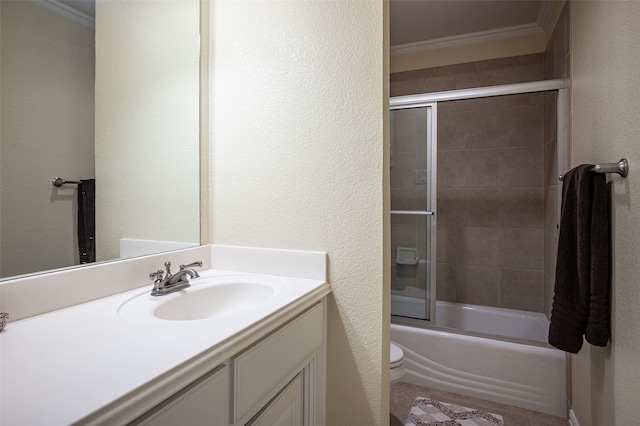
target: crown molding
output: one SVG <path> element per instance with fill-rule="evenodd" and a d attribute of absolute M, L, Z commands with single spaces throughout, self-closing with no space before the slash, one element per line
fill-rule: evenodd
<path fill-rule="evenodd" d="M 580 426 L 578 422 L 577 418 L 573 409 L 571 409 L 569 415 L 569 425 L 572 426 Z"/>
<path fill-rule="evenodd" d="M 525 24 L 478 32 L 464 34 L 436 39 L 393 46 L 390 49 L 391 55 L 414 53 L 438 49 L 471 44 L 480 42 L 524 36 L 538 34 L 543 34 L 544 30 L 536 23 Z"/>
<path fill-rule="evenodd" d="M 56 0 L 30 0 L 30 2 L 46 9 L 88 28 L 95 29 L 95 19 L 91 16 L 79 11 Z"/>
<path fill-rule="evenodd" d="M 545 0 L 541 2 L 536 22 L 545 32 L 549 32 L 550 28 L 551 21 L 557 1 L 553 0 Z"/>

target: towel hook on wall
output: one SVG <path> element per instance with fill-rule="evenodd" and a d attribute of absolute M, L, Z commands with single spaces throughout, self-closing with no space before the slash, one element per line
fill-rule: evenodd
<path fill-rule="evenodd" d="M 629 164 L 627 159 L 623 157 L 619 162 L 615 163 L 610 163 L 596 164 L 591 170 L 592 172 L 599 173 L 616 173 L 625 179 L 628 174 L 629 168 Z M 561 175 L 558 177 L 559 181 L 563 181 L 564 175 Z"/>

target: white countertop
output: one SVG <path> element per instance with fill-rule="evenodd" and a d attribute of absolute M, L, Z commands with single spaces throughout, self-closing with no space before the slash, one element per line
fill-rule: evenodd
<path fill-rule="evenodd" d="M 67 308 L 9 323 L 0 337 L 0 422 L 3 426 L 22 425 L 64 425 L 74 423 L 120 423 L 132 420 L 156 404 L 314 304 L 331 291 L 329 285 L 320 280 L 242 273 L 211 269 L 200 273 L 201 278 L 192 280 L 192 288 L 220 276 L 240 276 L 278 280 L 286 288 L 264 304 L 244 312 L 231 313 L 218 319 L 189 321 L 139 320 L 124 318 L 118 314 L 118 306 L 135 296 L 150 293 L 151 285 Z"/>

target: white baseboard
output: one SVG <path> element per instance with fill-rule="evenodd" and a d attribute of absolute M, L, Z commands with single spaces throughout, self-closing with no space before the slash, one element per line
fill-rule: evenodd
<path fill-rule="evenodd" d="M 574 411 L 571 409 L 569 412 L 569 426 L 579 426 L 579 423 L 576 416 Z"/>

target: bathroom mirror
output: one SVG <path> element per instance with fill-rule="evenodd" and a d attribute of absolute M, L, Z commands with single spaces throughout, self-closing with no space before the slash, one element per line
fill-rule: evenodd
<path fill-rule="evenodd" d="M 78 237 L 78 185 L 70 183 L 57 187 L 51 184 L 53 178 L 60 177 L 68 181 L 95 180 L 95 259 L 103 261 L 200 245 L 199 168 L 200 137 L 199 95 L 200 17 L 198 0 L 23 0 L 1 0 L 0 8 L 0 279 L 77 265 L 79 261 Z"/>

